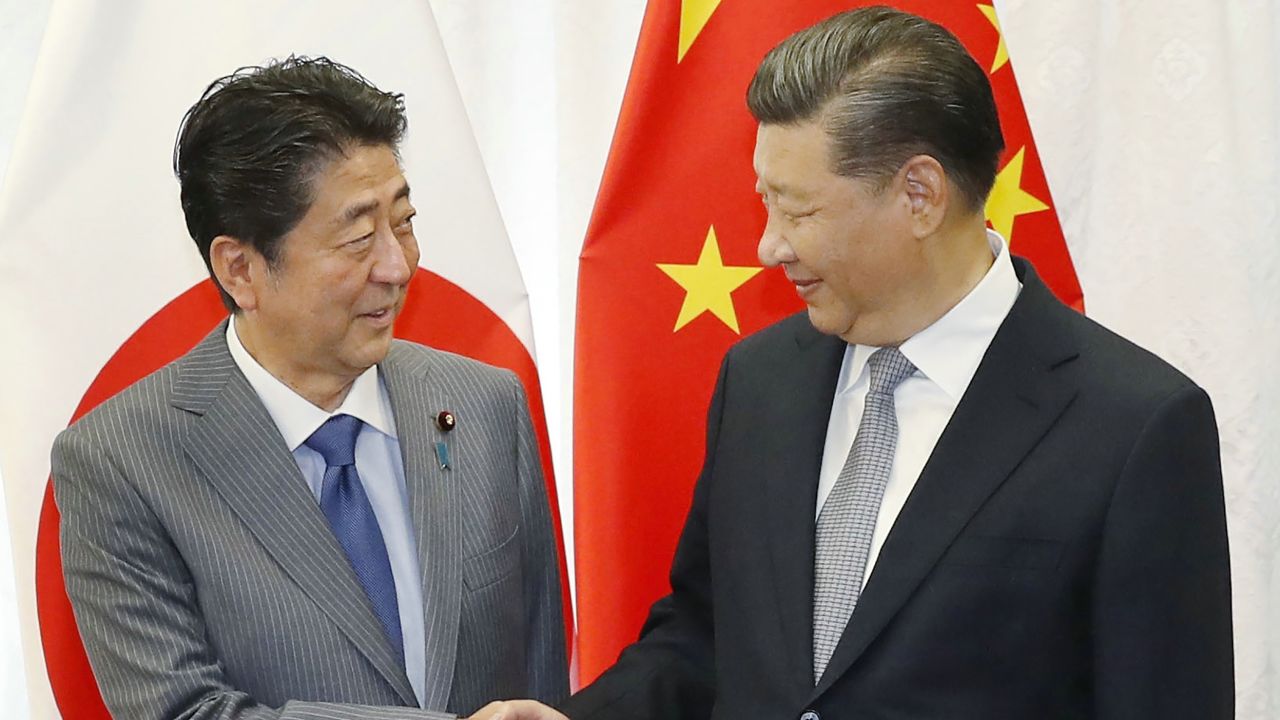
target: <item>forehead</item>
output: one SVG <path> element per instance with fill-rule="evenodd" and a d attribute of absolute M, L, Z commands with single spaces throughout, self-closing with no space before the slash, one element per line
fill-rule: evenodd
<path fill-rule="evenodd" d="M 314 199 L 308 215 L 316 213 L 339 221 L 351 206 L 389 206 L 396 200 L 407 195 L 407 183 L 393 149 L 388 146 L 357 146 L 322 166 L 314 175 Z"/>
<path fill-rule="evenodd" d="M 758 128 L 753 163 L 758 180 L 758 189 L 782 193 L 798 192 L 812 190 L 812 186 L 834 176 L 830 171 L 828 139 L 825 131 L 816 119 L 806 122 L 790 124 L 760 124 Z"/>

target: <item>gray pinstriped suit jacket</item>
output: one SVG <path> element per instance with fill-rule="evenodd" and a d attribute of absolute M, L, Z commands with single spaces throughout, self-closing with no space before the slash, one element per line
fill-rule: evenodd
<path fill-rule="evenodd" d="M 272 420 L 226 350 L 224 322 L 189 353 L 112 398 L 62 433 L 54 443 L 52 463 L 66 582 L 81 635 L 107 706 L 116 718 L 326 719 L 439 718 L 469 713 L 493 699 L 527 696 L 555 702 L 568 692 L 566 653 L 556 552 L 537 448 L 522 387 L 513 374 L 450 354 L 397 340 L 381 366 L 399 433 L 423 583 L 427 668 L 425 709 L 421 709 L 354 574 Z M 435 427 L 434 416 L 443 408 L 455 412 L 459 425 L 446 436 Z M 452 469 L 441 470 L 433 452 L 437 439 L 449 443 Z"/>

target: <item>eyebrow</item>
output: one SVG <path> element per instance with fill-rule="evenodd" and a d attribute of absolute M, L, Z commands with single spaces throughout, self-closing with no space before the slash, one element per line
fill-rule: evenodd
<path fill-rule="evenodd" d="M 345 225 L 353 222 L 360 217 L 369 213 L 377 209 L 379 202 L 375 199 L 354 204 L 341 213 L 340 222 Z M 406 181 L 397 191 L 392 200 L 393 205 L 398 200 L 410 197 L 410 187 Z"/>
<path fill-rule="evenodd" d="M 762 194 L 767 191 L 771 191 L 780 196 L 796 200 L 808 200 L 810 195 L 799 190 L 799 189 L 784 183 L 771 183 L 758 178 L 754 188 L 756 192 Z"/>

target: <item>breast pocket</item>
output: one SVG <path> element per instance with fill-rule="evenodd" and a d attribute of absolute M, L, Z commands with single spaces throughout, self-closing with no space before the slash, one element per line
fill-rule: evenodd
<path fill-rule="evenodd" d="M 455 677 L 472 679 L 459 686 L 456 682 L 451 702 L 457 707 L 470 708 L 479 706 L 496 697 L 523 697 L 528 695 L 526 668 L 526 652 L 527 632 L 519 529 L 496 546 L 464 561 L 457 661 Z"/>
<path fill-rule="evenodd" d="M 941 560 L 941 564 L 964 567 L 983 567 L 1013 570 L 1051 570 L 1057 567 L 1062 557 L 1063 545 L 1061 541 L 1046 539 L 988 536 L 962 536 L 955 541 Z"/>
<path fill-rule="evenodd" d="M 465 560 L 463 566 L 463 578 L 465 586 L 472 591 L 481 589 L 500 581 L 512 573 L 520 563 L 519 527 L 517 526 L 510 536 L 492 548 Z"/>

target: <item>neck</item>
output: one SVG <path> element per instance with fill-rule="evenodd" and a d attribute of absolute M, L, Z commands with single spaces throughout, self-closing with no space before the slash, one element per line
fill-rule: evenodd
<path fill-rule="evenodd" d="M 970 219 L 945 237 L 938 238 L 927 244 L 933 256 L 929 264 L 935 271 L 934 292 L 931 297 L 930 312 L 926 313 L 927 321 L 917 332 L 941 318 L 969 294 L 982 280 L 993 265 L 994 259 L 988 239 L 985 220 L 981 217 Z"/>
<path fill-rule="evenodd" d="M 985 220 L 979 215 L 955 219 L 940 228 L 937 233 L 920 241 L 924 270 L 902 288 L 894 304 L 894 311 L 880 326 L 858 339 L 844 338 L 850 342 L 878 346 L 897 346 L 942 318 L 978 285 L 995 261 L 987 239 Z"/>
<path fill-rule="evenodd" d="M 269 334 L 242 313 L 233 316 L 236 334 L 242 345 L 252 358 L 270 374 L 312 404 L 327 412 L 332 412 L 340 406 L 349 393 L 357 377 L 330 372 L 318 367 L 296 362 L 264 339 Z"/>

